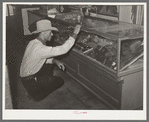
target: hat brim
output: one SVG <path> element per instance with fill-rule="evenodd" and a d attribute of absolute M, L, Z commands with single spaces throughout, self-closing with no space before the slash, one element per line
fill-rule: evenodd
<path fill-rule="evenodd" d="M 54 27 L 50 27 L 49 29 L 45 30 L 37 30 L 32 32 L 32 34 L 36 34 L 42 32 L 49 31 L 53 30 L 51 31 L 58 31 L 58 29 Z"/>

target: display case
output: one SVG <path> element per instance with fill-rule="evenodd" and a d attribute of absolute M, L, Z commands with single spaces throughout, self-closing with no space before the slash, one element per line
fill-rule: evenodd
<path fill-rule="evenodd" d="M 66 65 L 68 70 L 68 74 L 78 81 L 102 100 L 108 105 L 113 107 L 117 109 L 123 109 L 123 110 L 127 109 L 131 110 L 132 109 L 136 109 L 143 105 L 143 39 L 144 41 L 143 32 L 143 27 L 138 25 L 130 24 L 122 22 L 118 22 L 94 18 L 90 17 L 86 17 L 83 22 L 82 27 L 75 44 L 73 48 L 66 57 L 63 57 L 62 60 Z M 73 26 L 65 24 L 58 23 L 52 24 L 60 30 L 60 31 L 54 41 L 61 43 L 66 41 L 69 36 L 73 31 Z"/>
<path fill-rule="evenodd" d="M 95 95 L 108 106 L 115 109 L 129 110 L 136 109 L 143 106 L 143 43 L 144 37 L 143 26 L 125 23 L 123 22 L 108 20 L 86 16 L 85 15 L 82 25 L 81 30 L 77 37 L 76 42 L 72 49 L 66 54 L 59 57 L 64 63 L 66 67 L 66 72 L 73 78 Z M 74 27 L 77 24 L 75 19 L 70 17 L 69 19 L 64 20 L 66 14 L 64 15 L 61 14 L 53 19 L 49 18 L 49 17 L 38 14 L 38 12 L 29 12 L 29 14 L 33 14 L 41 17 L 41 19 L 45 18 L 51 20 L 53 26 L 58 28 L 59 32 L 54 32 L 53 39 L 56 45 L 60 45 L 64 43 L 69 37 L 73 33 Z"/>
<path fill-rule="evenodd" d="M 96 33 L 97 34 L 101 36 L 98 36 L 96 35 L 92 38 L 91 39 L 94 44 L 96 41 L 96 46 L 94 50 L 89 54 L 88 52 L 88 55 L 99 61 L 101 63 L 107 68 L 109 68 L 113 70 L 114 71 L 116 71 L 117 77 L 119 77 L 121 72 L 133 63 L 138 59 L 143 56 L 143 27 L 138 25 L 130 24 L 122 22 L 116 22 L 105 20 L 98 19 L 88 18 L 84 20 L 84 24 L 83 26 L 85 30 Z"/>
<path fill-rule="evenodd" d="M 101 19 L 98 18 L 86 17 L 83 22 L 82 26 L 81 31 L 78 36 L 74 49 L 79 51 L 83 55 L 95 60 L 97 62 L 102 66 L 111 72 L 117 77 L 121 76 L 121 74 L 124 70 L 143 56 L 143 26 L 126 23 L 122 22 L 118 22 Z M 73 32 L 73 26 L 69 25 L 64 25 L 66 26 L 57 23 L 53 23 L 54 26 L 57 27 L 60 31 L 57 38 L 60 40 L 67 40 L 68 36 Z M 128 73 L 130 73 L 129 70 Z M 60 36 L 61 38 L 58 37 Z"/>

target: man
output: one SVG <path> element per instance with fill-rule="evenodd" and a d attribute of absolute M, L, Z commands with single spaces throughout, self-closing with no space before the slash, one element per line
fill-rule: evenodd
<path fill-rule="evenodd" d="M 65 68 L 63 64 L 59 61 L 53 58 L 60 55 L 62 55 L 68 52 L 74 44 L 78 33 L 79 33 L 81 25 L 76 25 L 76 26 L 73 33 L 63 45 L 58 46 L 54 47 L 50 46 L 46 46 L 46 42 L 49 41 L 51 41 L 51 39 L 53 35 L 52 31 L 58 31 L 58 29 L 52 26 L 50 21 L 43 19 L 45 20 L 41 20 L 36 23 L 37 30 L 31 33 L 36 34 L 40 35 L 35 39 L 29 42 L 29 43 L 26 48 L 23 59 L 21 65 L 20 70 L 20 74 L 22 81 L 22 82 L 28 93 L 33 98 L 37 101 L 39 101 L 43 99 L 49 95 L 52 92 L 61 87 L 64 83 L 63 79 L 59 77 L 55 76 L 53 76 L 53 64 L 56 64 L 60 69 L 64 70 Z"/>

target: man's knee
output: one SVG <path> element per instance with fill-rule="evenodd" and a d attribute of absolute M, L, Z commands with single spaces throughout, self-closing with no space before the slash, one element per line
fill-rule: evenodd
<path fill-rule="evenodd" d="M 54 82 L 60 87 L 64 84 L 64 80 L 60 77 L 55 76 L 54 78 Z"/>

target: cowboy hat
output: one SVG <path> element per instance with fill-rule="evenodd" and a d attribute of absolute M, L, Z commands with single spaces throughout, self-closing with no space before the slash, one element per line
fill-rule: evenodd
<path fill-rule="evenodd" d="M 41 32 L 55 30 L 53 31 L 58 31 L 58 29 L 54 27 L 52 27 L 51 22 L 51 21 L 44 19 L 45 20 L 41 20 L 37 22 L 36 23 L 37 30 L 32 32 L 34 34 Z"/>

